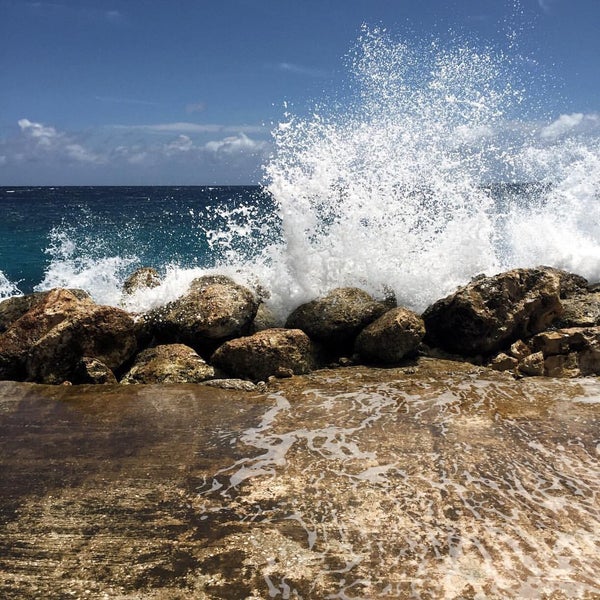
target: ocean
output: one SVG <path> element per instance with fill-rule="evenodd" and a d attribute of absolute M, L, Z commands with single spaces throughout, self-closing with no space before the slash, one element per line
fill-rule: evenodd
<path fill-rule="evenodd" d="M 342 105 L 337 98 L 323 98 L 306 117 L 287 112 L 273 131 L 273 153 L 264 165 L 260 187 L 88 187 L 0 188 L 0 298 L 58 286 L 85 288 L 96 301 L 142 312 L 183 294 L 193 278 L 208 272 L 222 272 L 249 286 L 267 291 L 270 309 L 282 320 L 295 307 L 340 286 L 358 286 L 379 297 L 393 291 L 399 303 L 419 311 L 481 273 L 491 275 L 510 268 L 548 265 L 579 273 L 593 282 L 600 280 L 600 140 L 597 130 L 583 131 L 571 125 L 579 119 L 557 119 L 529 98 L 523 72 L 526 61 L 520 56 L 462 45 L 455 48 L 412 47 L 380 29 L 365 29 L 348 61 L 352 89 Z M 164 278 L 161 286 L 124 299 L 120 290 L 126 276 L 139 266 L 155 266 Z"/>

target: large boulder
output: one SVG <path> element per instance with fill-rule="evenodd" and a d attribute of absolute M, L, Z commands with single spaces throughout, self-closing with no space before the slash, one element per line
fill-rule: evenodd
<path fill-rule="evenodd" d="M 167 344 L 144 350 L 137 356 L 132 367 L 121 380 L 121 384 L 146 384 L 169 383 L 198 383 L 214 377 L 214 368 L 206 363 L 191 347 L 181 344 Z"/>
<path fill-rule="evenodd" d="M 351 350 L 355 339 L 361 330 L 385 313 L 389 308 L 386 304 L 376 301 L 366 292 L 357 288 L 348 287 L 334 289 L 323 297 L 301 305 L 290 314 L 285 324 L 287 328 L 300 329 L 306 333 L 310 338 L 342 352 L 347 349 Z"/>
<path fill-rule="evenodd" d="M 298 329 L 292 329 L 275 328 L 261 331 L 250 336 L 239 338 L 226 342 L 216 350 L 211 359 L 213 364 L 235 377 L 257 381 L 264 380 L 271 376 L 282 377 L 308 373 L 317 366 L 318 358 L 318 351 L 316 346 L 305 333 Z"/>
<path fill-rule="evenodd" d="M 423 313 L 426 330 L 426 343 L 464 356 L 487 355 L 500 351 L 519 338 L 525 338 L 544 330 L 561 314 L 562 308 L 560 300 L 560 280 L 558 275 L 547 269 L 516 269 L 491 277 L 481 277 L 460 288 L 453 294 L 436 302 Z"/>
<path fill-rule="evenodd" d="M 91 304 L 80 306 L 78 311 L 64 319 L 53 327 L 44 335 L 34 342 L 28 352 L 26 364 L 26 375 L 28 380 L 43 383 L 53 384 L 69 381 L 76 383 L 88 382 L 78 380 L 81 360 L 85 357 L 98 360 L 115 373 L 134 355 L 137 347 L 133 321 L 129 314 L 118 308 Z"/>
<path fill-rule="evenodd" d="M 394 364 L 407 357 L 415 354 L 425 334 L 425 327 L 423 321 L 417 314 L 410 310 L 399 306 L 387 312 L 365 328 L 358 336 L 355 343 L 355 349 L 362 359 L 368 362 Z"/>
<path fill-rule="evenodd" d="M 21 303 L 12 303 L 8 305 L 9 309 L 4 314 L 11 314 L 9 325 L 5 332 L 0 335 L 0 379 L 13 379 L 20 380 L 26 377 L 26 363 L 28 354 L 32 346 L 65 320 L 70 318 L 86 307 L 93 306 L 93 302 L 88 296 L 71 290 L 61 289 L 54 289 L 42 294 L 24 298 Z"/>
<path fill-rule="evenodd" d="M 4 332 L 16 321 L 24 315 L 35 306 L 46 299 L 48 295 L 55 292 L 55 290 L 41 292 L 36 292 L 21 296 L 17 296 L 9 298 L 0 302 L 0 333 Z M 70 294 L 74 295 L 77 299 L 85 301 L 91 301 L 91 298 L 86 291 L 79 289 L 69 289 Z"/>
<path fill-rule="evenodd" d="M 213 350 L 224 340 L 247 333 L 257 312 L 258 302 L 252 292 L 229 278 L 219 275 L 202 277 L 194 280 L 186 294 L 165 306 L 150 312 L 144 317 L 143 335 L 152 336 L 160 343 L 182 343 L 200 351 Z"/>
<path fill-rule="evenodd" d="M 0 302 L 0 333 L 4 332 L 16 321 L 31 309 L 35 304 L 41 300 L 43 293 L 38 292 L 33 294 L 12 297 Z"/>

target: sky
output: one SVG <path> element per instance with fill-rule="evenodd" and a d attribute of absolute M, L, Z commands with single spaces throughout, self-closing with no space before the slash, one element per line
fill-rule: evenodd
<path fill-rule="evenodd" d="M 264 165 L 273 151 L 272 130 L 288 109 L 300 115 L 309 113 L 316 102 L 344 93 L 346 79 L 345 58 L 356 43 L 362 24 L 384 27 L 395 37 L 409 41 L 436 37 L 441 45 L 456 43 L 456 37 L 468 38 L 473 44 L 502 49 L 515 40 L 508 32 L 516 31 L 520 51 L 532 59 L 530 92 L 544 97 L 543 129 L 548 136 L 579 126 L 600 128 L 600 0 L 64 0 L 48 1 L 0 0 L 0 185 L 199 185 L 260 183 Z"/>

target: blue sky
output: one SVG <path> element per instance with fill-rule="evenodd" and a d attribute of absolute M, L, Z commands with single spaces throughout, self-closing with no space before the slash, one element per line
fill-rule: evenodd
<path fill-rule="evenodd" d="M 0 185 L 238 184 L 260 182 L 262 165 L 272 150 L 270 130 L 282 118 L 284 101 L 300 114 L 309 111 L 315 101 L 341 93 L 345 79 L 344 58 L 355 43 L 362 23 L 386 27 L 395 37 L 421 40 L 435 35 L 442 44 L 452 44 L 457 35 L 468 38 L 475 44 L 506 49 L 508 31 L 517 30 L 519 50 L 532 59 L 530 94 L 543 97 L 545 131 L 585 125 L 598 130 L 600 119 L 600 0 L 86 0 L 29 1 L 0 0 Z"/>

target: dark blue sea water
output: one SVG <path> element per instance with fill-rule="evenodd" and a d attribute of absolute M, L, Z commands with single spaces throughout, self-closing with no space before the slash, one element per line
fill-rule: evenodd
<path fill-rule="evenodd" d="M 141 265 L 151 265 L 160 269 L 172 264 L 187 268 L 212 266 L 218 257 L 218 249 L 209 246 L 205 232 L 223 227 L 223 206 L 234 211 L 241 206 L 267 211 L 272 210 L 272 200 L 258 186 L 243 187 L 34 187 L 0 188 L 0 272 L 4 277 L 4 289 L 0 288 L 0 295 L 7 295 L 15 286 L 25 294 L 42 284 L 49 268 L 58 268 L 60 262 L 66 270 L 71 265 L 75 271 L 85 260 L 90 265 L 111 258 L 122 260 L 122 275 Z"/>

